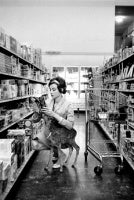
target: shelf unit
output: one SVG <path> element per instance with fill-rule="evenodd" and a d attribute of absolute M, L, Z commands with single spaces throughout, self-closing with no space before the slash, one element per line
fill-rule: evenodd
<path fill-rule="evenodd" d="M 102 99 L 104 103 L 104 97 L 107 96 L 107 91 L 111 90 L 115 91 L 115 95 L 113 95 L 113 96 L 115 100 L 113 103 L 113 107 L 111 109 L 110 105 L 110 101 L 108 97 L 106 100 L 108 106 L 105 107 L 107 112 L 110 108 L 110 110 L 118 110 L 120 114 L 123 118 L 127 125 L 127 131 L 130 131 L 131 135 L 131 144 L 134 145 L 133 143 L 134 135 L 134 53 L 130 50 L 122 59 L 120 58 L 116 59 L 116 63 L 114 58 L 111 59 L 106 63 L 102 72 L 104 93 L 102 95 Z M 129 154 L 124 152 L 123 149 L 123 145 L 122 148 L 122 154 L 126 160 L 132 168 L 134 171 L 134 165 L 132 148 L 130 148 L 130 150 Z M 105 128 L 105 126 L 101 124 L 101 126 L 105 132 L 109 137 L 109 130 Z M 126 134 L 122 136 L 126 142 L 126 146 L 128 141 L 127 142 Z M 122 113 L 123 114 L 125 115 L 123 117 Z M 113 140 L 113 138 L 110 139 Z"/>
<path fill-rule="evenodd" d="M 32 150 L 29 154 L 27 158 L 24 162 L 22 166 L 18 169 L 16 176 L 17 177 L 15 181 L 14 182 L 10 182 L 7 186 L 6 190 L 0 195 L 0 199 L 3 200 L 5 200 L 10 192 L 14 186 L 16 184 L 17 180 L 20 176 L 27 164 L 29 162 L 35 151 Z"/>
<path fill-rule="evenodd" d="M 75 111 L 76 110 L 85 110 L 85 90 L 90 86 L 91 86 L 89 79 L 90 75 L 92 71 L 93 70 L 89 67 L 79 66 L 68 66 L 62 67 L 62 66 L 60 67 L 52 67 L 51 71 L 52 77 L 60 76 L 64 78 L 66 80 L 67 86 L 67 91 L 66 96 L 72 103 Z"/>
<path fill-rule="evenodd" d="M 17 119 L 7 124 L 0 127 L 0 139 L 3 138 L 3 132 L 6 139 L 6 131 L 10 128 L 17 124 L 21 121 L 26 118 L 29 118 L 33 113 L 29 106 L 29 98 L 33 95 L 38 95 L 42 93 L 45 93 L 46 89 L 47 79 L 48 73 L 44 70 L 40 68 L 32 63 L 6 48 L 2 46 L 0 46 L 0 78 L 1 82 L 6 80 L 7 81 L 5 84 L 8 89 L 9 85 L 9 84 L 7 80 L 11 81 L 14 80 L 17 88 L 17 92 L 12 94 L 12 98 L 11 96 L 5 97 L 3 88 L 6 87 L 1 84 L 0 87 L 0 117 L 2 116 L 1 111 L 5 106 L 9 105 L 10 108 L 13 104 L 15 109 L 16 108 L 18 104 L 24 102 L 28 104 L 26 108 L 23 111 L 25 112 L 20 113 L 20 117 Z M 0 194 L 0 199 L 3 200 L 7 197 L 9 193 L 12 189 L 20 175 L 24 169 L 30 159 L 33 156 L 34 152 L 33 150 L 29 152 L 28 157 L 24 160 L 22 164 L 17 170 L 16 178 L 14 182 L 8 182 L 7 186 L 2 194 Z M 21 88 L 19 88 L 18 83 L 20 81 L 24 81 L 25 87 Z M 39 90 L 39 94 L 38 92 L 36 93 L 37 87 Z M 12 59 L 16 60 L 14 61 L 16 62 L 12 62 Z M 19 92 L 22 90 L 24 92 Z"/>

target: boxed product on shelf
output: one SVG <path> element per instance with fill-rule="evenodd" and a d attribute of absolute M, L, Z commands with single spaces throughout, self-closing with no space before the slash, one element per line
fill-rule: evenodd
<path fill-rule="evenodd" d="M 2 180 L 2 176 L 3 166 L 3 162 L 4 161 L 0 160 L 0 180 Z"/>
<path fill-rule="evenodd" d="M 11 89 L 11 85 L 1 85 L 2 93 L 2 99 L 7 99 L 12 98 Z"/>
<path fill-rule="evenodd" d="M 16 175 L 18 167 L 17 164 L 17 153 L 16 155 L 15 153 L 13 162 L 10 168 L 9 177 L 8 175 L 8 180 L 12 182 L 16 180 L 17 174 Z"/>
<path fill-rule="evenodd" d="M 131 152 L 132 148 L 133 146 L 134 148 L 134 138 L 122 138 L 122 147 L 124 152 L 128 154 Z"/>
<path fill-rule="evenodd" d="M 14 138 L 15 140 L 15 148 L 16 146 L 15 150 L 15 154 L 17 154 L 17 167 L 19 168 L 22 164 L 24 161 L 24 141 L 26 136 L 25 131 L 24 129 L 9 129 L 8 131 L 7 138 Z"/>
<path fill-rule="evenodd" d="M 28 60 L 28 49 L 26 45 L 21 45 L 21 47 L 22 57 L 27 60 Z"/>
<path fill-rule="evenodd" d="M 1 99 L 7 99 L 17 97 L 18 89 L 18 88 L 17 84 L 16 84 L 14 79 L 10 79 L 12 80 L 1 80 L 1 88 L 2 92 Z"/>
<path fill-rule="evenodd" d="M 6 126 L 11 123 L 12 123 L 12 114 L 10 110 L 7 110 L 5 116 L 5 121 L 4 125 Z"/>
<path fill-rule="evenodd" d="M 26 134 L 25 129 L 8 129 L 8 132 L 7 137 L 10 138 L 14 138 L 19 140 L 24 141 Z"/>
<path fill-rule="evenodd" d="M 7 157 L 7 155 L 3 157 L 1 155 L 0 158 L 2 160 L 3 164 L 2 172 L 2 176 L 1 180 L 8 180 L 8 182 L 13 181 L 16 179 L 17 165 L 17 155 L 15 154 L 12 154 L 8 155 Z"/>
<path fill-rule="evenodd" d="M 28 95 L 29 88 L 28 81 L 26 80 L 19 80 L 17 81 L 18 89 L 18 96 L 21 96 Z"/>
<path fill-rule="evenodd" d="M 12 74 L 15 74 L 16 76 L 17 72 L 16 74 L 17 70 L 17 59 L 13 56 L 11 56 L 11 64 L 12 70 Z"/>
<path fill-rule="evenodd" d="M 2 162 L 4 163 L 3 166 L 2 179 L 3 180 L 4 180 L 8 179 L 10 171 L 10 164 L 7 162 Z"/>
<path fill-rule="evenodd" d="M 6 34 L 5 35 L 5 46 L 9 51 L 10 49 L 10 36 Z"/>
<path fill-rule="evenodd" d="M 26 136 L 24 142 L 24 155 L 25 161 L 26 159 L 29 154 L 31 150 L 31 147 L 30 136 Z"/>
<path fill-rule="evenodd" d="M 11 36 L 10 37 L 10 50 L 16 53 L 17 53 L 17 43 L 16 39 Z"/>
<path fill-rule="evenodd" d="M 14 122 L 18 120 L 19 118 L 20 120 L 20 109 L 14 109 L 10 110 L 11 112 L 12 122 Z"/>
<path fill-rule="evenodd" d="M 28 77 L 30 78 L 30 73 L 29 66 L 27 65 L 21 65 L 21 76 Z"/>
<path fill-rule="evenodd" d="M 5 138 L 7 139 L 0 139 L 0 157 L 2 155 L 3 156 L 13 153 L 15 153 L 15 139 L 9 139 Z"/>
<path fill-rule="evenodd" d="M 7 186 L 9 176 L 10 170 L 10 165 L 7 163 L 3 163 L 2 177 L 2 179 L 0 181 L 0 194 L 2 194 L 5 190 Z"/>
<path fill-rule="evenodd" d="M 0 44 L 1 46 L 5 46 L 5 33 L 4 29 L 0 27 Z"/>
<path fill-rule="evenodd" d="M 0 116 L 0 128 L 1 130 L 4 126 L 5 122 L 5 116 Z"/>
<path fill-rule="evenodd" d="M 6 163 L 10 165 L 11 166 L 14 162 L 15 153 L 13 151 L 12 153 L 6 154 L 4 155 L 0 154 L 0 160 L 4 161 L 2 162 L 5 163 Z"/>
<path fill-rule="evenodd" d="M 9 74 L 13 73 L 12 72 L 11 59 L 11 57 L 7 55 L 4 55 L 5 59 L 5 72 Z"/>
<path fill-rule="evenodd" d="M 5 58 L 4 54 L 0 52 L 0 72 L 5 72 Z"/>
<path fill-rule="evenodd" d="M 22 54 L 21 45 L 17 40 L 17 53 L 21 58 L 22 56 L 21 57 Z"/>
<path fill-rule="evenodd" d="M 5 79 L 1 80 L 1 85 L 6 85 L 15 84 L 15 79 Z"/>

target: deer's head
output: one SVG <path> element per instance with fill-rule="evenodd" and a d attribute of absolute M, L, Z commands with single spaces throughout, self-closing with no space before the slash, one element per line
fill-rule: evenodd
<path fill-rule="evenodd" d="M 36 123 L 40 121 L 42 117 L 42 113 L 41 110 L 45 105 L 46 107 L 46 103 L 44 99 L 44 98 L 43 94 L 41 97 L 31 97 L 30 100 L 31 104 L 32 102 L 33 113 L 34 111 L 32 118 L 33 118 L 33 122 Z"/>

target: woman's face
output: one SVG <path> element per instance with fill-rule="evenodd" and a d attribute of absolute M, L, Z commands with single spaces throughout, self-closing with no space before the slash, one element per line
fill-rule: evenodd
<path fill-rule="evenodd" d="M 57 84 L 53 83 L 55 84 L 50 85 L 50 93 L 52 98 L 54 99 L 60 96 L 61 94 L 58 89 Z"/>

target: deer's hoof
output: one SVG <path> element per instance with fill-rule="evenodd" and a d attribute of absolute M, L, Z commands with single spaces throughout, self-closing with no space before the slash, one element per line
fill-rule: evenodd
<path fill-rule="evenodd" d="M 75 165 L 73 163 L 72 168 L 75 168 Z"/>
<path fill-rule="evenodd" d="M 63 172 L 63 167 L 61 167 L 60 170 L 60 172 Z"/>

